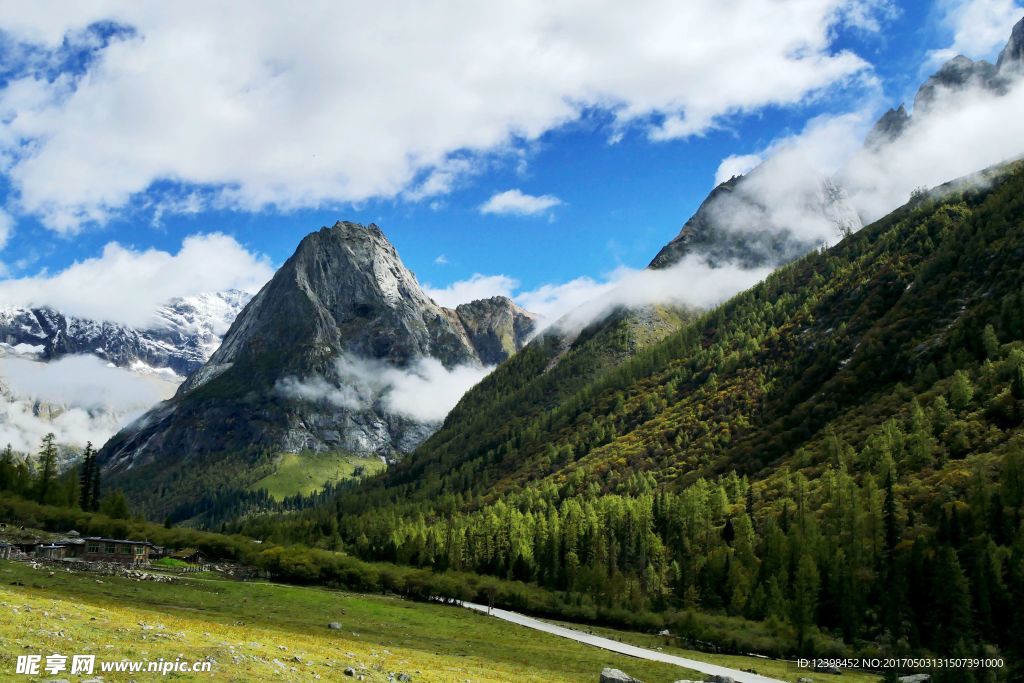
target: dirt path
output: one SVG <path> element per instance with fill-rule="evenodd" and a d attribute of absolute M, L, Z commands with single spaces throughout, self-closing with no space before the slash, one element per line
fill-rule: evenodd
<path fill-rule="evenodd" d="M 677 665 L 704 674 L 730 677 L 737 683 L 785 683 L 780 680 L 708 663 L 627 644 L 599 636 L 560 626 L 513 612 L 468 602 L 461 602 L 463 607 L 529 628 L 541 631 L 614 652 L 642 659 Z"/>

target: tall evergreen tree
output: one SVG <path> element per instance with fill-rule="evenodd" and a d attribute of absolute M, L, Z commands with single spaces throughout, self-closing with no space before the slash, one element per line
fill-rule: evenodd
<path fill-rule="evenodd" d="M 40 465 L 40 476 L 37 489 L 37 500 L 41 503 L 46 503 L 50 495 L 56 473 L 56 461 L 57 449 L 55 443 L 55 435 L 51 432 L 44 436 L 41 445 L 39 453 Z"/>
<path fill-rule="evenodd" d="M 9 442 L 0 455 L 0 491 L 9 491 L 14 489 L 15 483 L 15 474 L 14 455 L 12 447 Z"/>
<path fill-rule="evenodd" d="M 91 441 L 88 441 L 83 456 L 83 460 L 79 474 L 80 487 L 79 498 L 79 506 L 82 510 L 87 511 L 92 510 L 93 474 L 95 463 L 95 457 Z"/>
<path fill-rule="evenodd" d="M 90 510 L 95 511 L 99 510 L 101 498 L 101 468 L 94 453 L 92 463 L 91 480 L 89 484 L 90 492 L 89 496 Z"/>

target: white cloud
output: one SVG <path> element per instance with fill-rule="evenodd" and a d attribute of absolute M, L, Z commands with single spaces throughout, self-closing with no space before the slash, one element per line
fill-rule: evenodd
<path fill-rule="evenodd" d="M 542 195 L 538 196 L 525 194 L 518 189 L 511 189 L 492 195 L 480 208 L 480 212 L 486 214 L 503 214 L 529 216 L 545 213 L 550 209 L 563 203 L 560 199 L 552 195 Z"/>
<path fill-rule="evenodd" d="M 867 68 L 858 56 L 834 46 L 838 25 L 866 26 L 863 0 L 809 0 L 781 5 L 773 0 L 713 0 L 580 3 L 568 0 L 498 3 L 446 2 L 440 5 L 406 0 L 385 5 L 348 2 L 307 3 L 300 12 L 285 2 L 164 3 L 98 2 L 73 4 L 2 2 L 0 25 L 10 38 L 57 54 L 65 38 L 102 19 L 133 28 L 98 47 L 84 77 L 65 74 L 51 80 L 42 68 L 23 68 L 0 93 L 0 163 L 18 197 L 20 211 L 38 215 L 54 230 L 74 231 L 85 221 L 104 221 L 160 180 L 206 188 L 214 205 L 253 210 L 272 204 L 285 208 L 387 196 L 423 197 L 446 191 L 465 169 L 458 162 L 518 146 L 597 107 L 613 112 L 618 126 L 640 125 L 658 139 L 699 134 L 725 116 L 800 101 Z"/>
<path fill-rule="evenodd" d="M 789 239 L 784 245 L 754 244 L 754 248 L 787 260 L 812 246 L 837 242 L 845 231 L 861 228 L 861 220 L 845 195 L 828 180 L 859 149 L 872 120 L 871 111 L 866 109 L 857 112 L 813 118 L 799 134 L 778 139 L 742 163 L 761 158 L 766 160 L 747 172 L 742 182 L 733 187 L 733 191 L 719 196 L 708 205 L 708 212 L 720 229 L 755 235 L 747 239 L 762 239 L 787 234 Z M 736 158 L 730 157 L 721 163 L 718 174 L 732 173 Z"/>
<path fill-rule="evenodd" d="M 552 324 L 565 331 L 577 331 L 594 321 L 602 318 L 618 308 L 638 308 L 651 305 L 670 305 L 687 308 L 709 308 L 752 286 L 766 277 L 774 269 L 770 267 L 748 269 L 729 264 L 717 264 L 713 267 L 700 257 L 689 255 L 669 268 L 657 270 L 618 268 L 604 282 L 581 278 L 561 286 L 540 288 L 517 296 L 515 301 L 528 310 L 531 304 L 545 315 L 545 323 Z"/>
<path fill-rule="evenodd" d="M 961 90 L 938 88 L 926 112 L 916 112 L 900 136 L 890 143 L 865 147 L 862 142 L 880 107 L 877 98 L 872 98 L 858 111 L 815 118 L 798 134 L 777 140 L 757 154 L 767 160 L 750 172 L 735 191 L 716 200 L 710 208 L 721 227 L 738 231 L 765 229 L 776 236 L 785 231 L 805 245 L 835 242 L 839 236 L 837 227 L 856 229 L 863 223 L 871 223 L 906 202 L 914 188 L 933 187 L 1024 154 L 1024 77 L 1017 71 L 1003 94 L 974 83 Z M 840 189 L 840 202 L 831 205 L 821 202 Z M 1004 43 L 1009 35 L 1008 27 L 1001 36 Z M 727 159 L 719 171 L 733 162 Z M 836 185 L 823 185 L 830 178 Z"/>
<path fill-rule="evenodd" d="M 953 33 L 953 43 L 946 48 L 932 51 L 930 55 L 933 64 L 942 63 L 959 54 L 975 58 L 984 58 L 990 56 L 1005 44 L 1013 25 L 1021 19 L 1024 6 L 1013 0 L 946 0 L 943 4 L 944 15 L 943 22 Z"/>
<path fill-rule="evenodd" d="M 97 357 L 89 355 L 71 355 L 48 363 L 18 358 L 0 357 L 0 376 L 15 395 L 58 405 L 88 408 L 107 408 L 119 412 L 153 404 L 161 398 L 160 383 L 127 370 L 109 365 Z"/>
<path fill-rule="evenodd" d="M 1006 94 L 1001 96 L 976 86 L 960 92 L 941 91 L 925 116 L 915 117 L 904 133 L 892 144 L 879 149 L 859 151 L 836 177 L 849 193 L 852 202 L 867 220 L 874 220 L 906 202 L 915 187 L 932 187 L 1024 154 L 1024 118 L 1020 114 L 1024 109 L 1024 78 L 1019 77 Z"/>
<path fill-rule="evenodd" d="M 445 254 L 439 254 L 434 260 L 435 265 L 446 265 L 449 263 L 448 259 Z"/>
<path fill-rule="evenodd" d="M 423 286 L 424 291 L 439 305 L 452 308 L 460 304 L 496 296 L 506 296 L 511 297 L 512 293 L 519 285 L 518 280 L 505 275 L 485 275 L 477 273 L 466 280 L 457 281 L 443 288 L 435 288 L 428 284 Z"/>
<path fill-rule="evenodd" d="M 286 396 L 307 401 L 324 401 L 332 405 L 350 410 L 380 409 L 423 423 L 440 423 L 464 394 L 494 369 L 462 364 L 449 369 L 433 358 L 420 358 L 407 368 L 399 368 L 380 360 L 359 358 L 343 354 L 335 363 L 336 375 L 330 378 L 316 377 L 301 379 L 289 377 L 278 382 L 277 390 Z"/>
<path fill-rule="evenodd" d="M 47 364 L 22 358 L 0 357 L 0 380 L 3 390 L 0 394 L 0 445 L 9 443 L 18 451 L 34 452 L 45 433 L 54 432 L 58 443 L 79 446 L 90 440 L 98 447 L 117 431 L 157 402 L 171 396 L 181 379 L 155 375 L 144 376 L 108 365 L 94 356 L 83 355 L 65 357 Z"/>
<path fill-rule="evenodd" d="M 670 268 L 659 270 L 635 269 L 620 267 L 599 279 L 584 276 L 562 283 L 545 284 L 530 290 L 517 291 L 519 282 L 506 275 L 487 276 L 476 273 L 470 280 L 453 283 L 445 290 L 449 297 L 444 305 L 453 306 L 462 302 L 499 294 L 510 297 L 521 307 L 542 317 L 542 327 L 556 324 L 567 329 L 582 327 L 619 307 L 634 308 L 654 304 L 666 304 L 695 308 L 705 308 L 716 304 L 760 281 L 770 272 L 772 268 L 742 269 L 730 264 L 718 264 L 713 268 L 700 258 L 691 255 Z"/>
<path fill-rule="evenodd" d="M 420 422 L 441 422 L 467 391 L 494 369 L 462 365 L 447 369 L 435 358 L 420 359 L 409 372 L 392 368 L 384 375 L 391 385 L 385 398 L 385 405 L 392 411 Z"/>
<path fill-rule="evenodd" d="M 249 252 L 230 236 L 212 233 L 186 237 L 177 255 L 154 249 L 139 251 L 108 242 L 100 256 L 79 261 L 58 273 L 14 279 L 0 280 L 0 299 L 8 305 L 25 306 L 50 306 L 65 313 L 96 320 L 106 320 L 142 327 L 156 323 L 154 315 L 158 307 L 173 298 L 233 288 L 254 292 L 272 276 L 273 271 L 267 258 Z"/>
<path fill-rule="evenodd" d="M 731 179 L 732 177 L 746 174 L 758 165 L 763 161 L 762 157 L 758 154 L 749 154 L 747 155 L 732 155 L 722 160 L 716 172 L 715 181 L 716 186 Z"/>
<path fill-rule="evenodd" d="M 614 289 L 618 280 L 622 279 L 624 274 L 635 272 L 627 269 L 618 269 L 602 281 L 584 275 L 564 283 L 542 285 L 534 289 L 517 294 L 514 299 L 521 307 L 542 317 L 545 324 L 550 324 L 572 310 L 584 305 Z"/>

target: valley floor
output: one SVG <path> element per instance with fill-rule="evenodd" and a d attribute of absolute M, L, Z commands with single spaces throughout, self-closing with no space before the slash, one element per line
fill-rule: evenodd
<path fill-rule="evenodd" d="M 386 681 L 405 672 L 413 682 L 596 681 L 603 667 L 617 667 L 649 683 L 701 677 L 680 667 L 615 654 L 449 606 L 415 603 L 392 597 L 355 594 L 317 588 L 229 580 L 210 573 L 188 575 L 169 583 L 135 580 L 18 562 L 0 561 L 0 680 L 88 679 L 64 671 L 56 675 L 16 676 L 17 655 L 61 655 L 94 654 L 98 661 L 145 661 L 166 660 L 211 661 L 212 673 L 133 674 L 99 673 L 104 681 L 193 680 L 201 681 L 344 680 Z M 328 629 L 330 622 L 339 622 L 341 629 Z M 344 675 L 347 667 L 354 669 L 355 677 Z"/>

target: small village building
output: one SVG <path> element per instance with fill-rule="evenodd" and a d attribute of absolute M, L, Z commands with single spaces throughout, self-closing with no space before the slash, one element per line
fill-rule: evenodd
<path fill-rule="evenodd" d="M 0 560 L 7 560 L 12 559 L 15 550 L 13 546 L 5 542 L 0 542 Z"/>
<path fill-rule="evenodd" d="M 35 552 L 36 557 L 44 559 L 57 560 L 65 558 L 69 555 L 68 546 L 60 544 L 50 543 L 52 544 L 42 544 L 36 547 Z"/>
<path fill-rule="evenodd" d="M 85 537 L 79 558 L 88 561 L 118 562 L 124 564 L 136 565 L 149 563 L 151 559 L 150 554 L 154 545 L 147 541 L 138 541 L 97 537 Z"/>
<path fill-rule="evenodd" d="M 201 566 L 206 564 L 206 557 L 202 552 L 194 548 L 186 548 L 173 552 L 169 556 L 170 558 L 192 564 Z"/>

